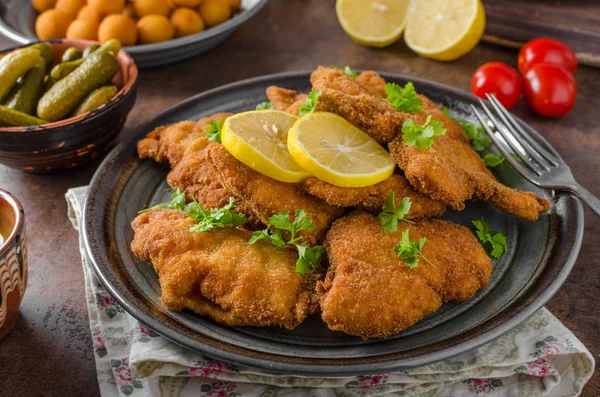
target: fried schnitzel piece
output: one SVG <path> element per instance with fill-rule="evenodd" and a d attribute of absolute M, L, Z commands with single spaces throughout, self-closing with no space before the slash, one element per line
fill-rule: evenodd
<path fill-rule="evenodd" d="M 485 200 L 505 211 L 525 219 L 534 221 L 539 218 L 539 213 L 549 209 L 549 202 L 530 192 L 519 192 L 498 182 L 487 168 L 478 154 L 469 146 L 469 139 L 460 125 L 454 120 L 448 117 L 427 97 L 419 95 L 425 110 L 412 114 L 396 110 L 392 105 L 378 97 L 367 93 L 352 79 L 339 71 L 331 70 L 322 70 L 317 75 L 326 77 L 311 79 L 317 88 L 321 88 L 323 92 L 319 99 L 320 106 L 326 110 L 340 115 L 380 142 L 388 143 L 392 157 L 403 171 L 410 184 L 419 191 L 435 200 L 442 201 L 458 210 L 464 209 L 464 201 L 474 198 Z M 401 138 L 403 124 L 408 118 L 421 125 L 425 122 L 428 116 L 443 121 L 447 135 L 434 138 L 433 150 L 426 150 L 406 145 Z"/>
<path fill-rule="evenodd" d="M 169 162 L 173 168 L 182 158 L 186 148 L 194 141 L 205 134 L 205 128 L 209 125 L 212 120 L 219 121 L 223 120 L 231 115 L 231 113 L 218 113 L 209 117 L 200 119 L 196 122 L 190 121 L 183 121 L 169 125 L 157 127 L 143 139 L 139 141 L 137 147 L 140 158 L 151 158 L 158 162 Z"/>
<path fill-rule="evenodd" d="M 445 136 L 436 137 L 431 150 L 419 149 L 415 146 L 409 146 L 399 137 L 389 144 L 389 148 L 392 158 L 405 173 L 407 179 L 417 190 L 437 200 L 443 201 L 459 211 L 465 208 L 464 202 L 472 198 L 476 198 L 487 201 L 507 212 L 531 221 L 538 220 L 540 212 L 548 211 L 549 202 L 530 192 L 519 192 L 498 182 L 486 166 L 479 154 L 472 149 L 466 136 L 458 124 L 453 120 L 439 115 L 437 110 L 427 111 L 422 112 L 443 120 L 448 129 Z"/>
<path fill-rule="evenodd" d="M 305 94 L 297 94 L 297 91 L 291 90 L 276 86 L 271 86 L 266 89 L 266 96 L 272 103 L 275 110 L 285 111 L 294 115 L 298 115 L 300 106 L 305 102 L 307 95 Z"/>
<path fill-rule="evenodd" d="M 331 205 L 342 207 L 357 207 L 373 213 L 379 213 L 391 193 L 395 191 L 395 205 L 398 206 L 404 197 L 409 197 L 412 203 L 410 211 L 404 218 L 409 219 L 440 217 L 446 209 L 446 203 L 434 200 L 412 188 L 408 182 L 402 175 L 394 174 L 386 180 L 371 186 L 356 188 L 339 187 L 315 178 L 310 178 L 300 183 L 304 190 L 310 194 L 323 200 Z"/>
<path fill-rule="evenodd" d="M 280 326 L 292 329 L 302 322 L 308 314 L 313 312 L 316 306 L 313 292 L 315 275 L 304 277 L 295 271 L 295 263 L 298 257 L 296 251 L 285 248 L 277 248 L 266 242 L 260 241 L 253 245 L 247 244 L 252 232 L 229 227 L 202 233 L 193 233 L 188 231 L 196 222 L 183 211 L 158 209 L 141 214 L 131 223 L 135 234 L 130 248 L 137 257 L 152 264 L 159 277 L 162 292 L 161 301 L 169 310 L 180 311 L 187 307 L 200 315 L 209 316 L 218 322 L 232 326 Z"/>
<path fill-rule="evenodd" d="M 322 66 L 318 66 L 316 70 L 311 73 L 310 79 L 313 89 L 323 89 L 327 88 L 351 95 L 367 94 L 381 98 L 386 98 L 385 87 L 386 81 L 374 71 L 364 71 L 355 78 L 349 76 L 342 70 Z"/>
<path fill-rule="evenodd" d="M 317 291 L 321 296 L 320 302 L 323 319 L 330 329 L 340 331 L 366 339 L 393 335 L 413 325 L 427 315 L 437 310 L 443 302 L 467 300 L 488 284 L 492 270 L 491 261 L 469 228 L 443 220 L 429 220 L 414 224 L 403 224 L 396 233 L 388 234 L 384 232 L 377 217 L 366 212 L 357 211 L 337 220 L 327 234 L 325 244 L 330 264 L 325 280 L 317 283 Z M 394 249 L 405 229 L 409 230 L 410 239 L 428 238 L 422 249 L 422 254 L 436 266 L 431 266 L 421 259 L 416 267 L 410 268 L 398 257 Z"/>
<path fill-rule="evenodd" d="M 302 191 L 297 185 L 274 180 L 248 167 L 233 157 L 223 145 L 210 145 L 207 149 L 207 156 L 209 161 L 216 169 L 223 184 L 235 197 L 239 197 L 251 208 L 254 215 L 265 224 L 269 223 L 267 218 L 287 210 L 293 220 L 296 211 L 302 209 L 306 211 L 307 215 L 315 224 L 315 229 L 311 231 L 303 231 L 299 233 L 307 243 L 314 245 L 321 240 L 331 223 L 344 212 L 341 208 L 331 206 L 320 200 Z"/>

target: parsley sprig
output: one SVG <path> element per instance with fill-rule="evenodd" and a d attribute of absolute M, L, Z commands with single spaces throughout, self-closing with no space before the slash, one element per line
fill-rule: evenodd
<path fill-rule="evenodd" d="M 211 120 L 209 125 L 205 130 L 209 140 L 213 142 L 216 142 L 221 143 L 221 131 L 223 126 L 224 120 L 218 121 L 215 120 Z"/>
<path fill-rule="evenodd" d="M 306 275 L 312 270 L 318 269 L 324 251 L 324 247 L 319 245 L 313 246 L 300 242 L 301 238 L 298 233 L 304 230 L 311 231 L 315 229 L 315 223 L 309 218 L 304 210 L 297 210 L 293 223 L 287 211 L 271 216 L 266 229 L 253 232 L 248 244 L 254 244 L 259 240 L 266 238 L 270 240 L 271 244 L 280 248 L 288 245 L 295 246 L 298 252 L 299 258 L 296 263 L 296 271 L 301 274 Z M 287 232 L 289 236 L 287 240 L 283 237 L 283 232 Z M 272 228 L 275 231 L 271 232 Z"/>
<path fill-rule="evenodd" d="M 255 110 L 266 110 L 273 109 L 273 103 L 270 101 L 260 102 L 256 107 Z"/>
<path fill-rule="evenodd" d="M 409 82 L 402 88 L 397 83 L 386 83 L 385 90 L 387 97 L 387 101 L 397 110 L 405 111 L 411 113 L 415 113 L 423 110 L 423 105 L 421 99 L 417 96 L 413 83 Z"/>
<path fill-rule="evenodd" d="M 493 153 L 487 153 L 483 158 L 484 164 L 488 167 L 492 168 L 499 167 L 500 167 L 501 170 L 505 161 L 505 158 L 501 155 Z"/>
<path fill-rule="evenodd" d="M 185 193 L 178 188 L 175 192 L 172 193 L 171 197 L 171 201 L 167 202 L 160 203 L 154 206 L 138 211 L 138 215 L 139 214 L 155 209 L 163 208 L 168 209 L 175 209 L 184 210 L 185 205 L 186 201 Z"/>
<path fill-rule="evenodd" d="M 198 222 L 198 224 L 193 226 L 188 230 L 191 232 L 206 232 L 216 228 L 222 228 L 226 226 L 230 226 L 235 227 L 243 225 L 248 222 L 245 214 L 239 213 L 233 210 L 236 205 L 235 200 L 230 196 L 228 204 L 221 208 L 205 209 L 195 200 L 188 205 L 186 210 L 189 216 Z"/>
<path fill-rule="evenodd" d="M 409 268 L 415 268 L 418 264 L 420 259 L 422 259 L 431 266 L 435 268 L 436 266 L 425 257 L 422 252 L 423 247 L 427 241 L 427 238 L 423 237 L 417 240 L 410 240 L 409 235 L 409 230 L 407 229 L 402 232 L 402 237 L 399 243 L 395 245 L 394 249 L 400 259 L 404 261 Z"/>
<path fill-rule="evenodd" d="M 322 90 L 316 89 L 310 92 L 304 104 L 301 105 L 299 109 L 299 115 L 302 116 L 314 112 L 316 108 L 318 100 L 322 93 Z"/>
<path fill-rule="evenodd" d="M 500 259 L 507 249 L 507 237 L 502 233 L 493 231 L 482 217 L 481 220 L 472 220 L 471 222 L 476 228 L 476 234 L 482 245 L 488 250 L 491 248 L 490 255 L 496 259 Z"/>
<path fill-rule="evenodd" d="M 353 70 L 348 66 L 347 65 L 343 68 L 339 67 L 335 65 L 330 65 L 331 68 L 338 70 L 343 70 L 346 75 L 354 79 L 357 77 L 358 77 L 358 73 Z"/>
<path fill-rule="evenodd" d="M 409 197 L 404 197 L 397 208 L 395 205 L 395 191 L 392 192 L 386 201 L 383 206 L 382 211 L 379 215 L 379 217 L 382 227 L 386 233 L 395 233 L 398 229 L 398 222 L 402 221 L 413 224 L 414 222 L 403 218 L 410 210 L 412 204 Z"/>
<path fill-rule="evenodd" d="M 221 208 L 218 208 L 206 210 L 195 200 L 186 206 L 185 193 L 178 189 L 171 195 L 172 201 L 161 203 L 149 208 L 139 211 L 141 213 L 160 208 L 184 210 L 193 219 L 199 223 L 189 228 L 189 232 L 206 232 L 216 228 L 222 228 L 226 226 L 231 226 L 235 227 L 245 224 L 247 220 L 246 216 L 233 210 L 236 205 L 234 198 L 230 197 L 228 204 Z"/>
<path fill-rule="evenodd" d="M 409 145 L 415 145 L 420 149 L 424 149 L 429 150 L 434 142 L 434 137 L 445 135 L 447 129 L 443 127 L 443 121 L 433 119 L 429 116 L 423 125 L 416 124 L 412 119 L 408 119 L 403 123 L 402 132 L 403 133 L 402 138 L 405 143 Z"/>
<path fill-rule="evenodd" d="M 487 135 L 485 131 L 482 126 L 477 126 L 468 122 L 457 119 L 449 115 L 448 107 L 442 107 L 441 109 L 444 114 L 449 117 L 455 121 L 460 125 L 467 135 L 469 139 L 471 147 L 476 151 L 480 152 L 486 149 L 491 145 L 492 141 Z"/>

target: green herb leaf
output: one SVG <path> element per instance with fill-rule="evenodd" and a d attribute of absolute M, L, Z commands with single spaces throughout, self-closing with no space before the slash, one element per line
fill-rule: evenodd
<path fill-rule="evenodd" d="M 358 76 L 358 73 L 357 73 L 350 68 L 349 66 L 345 66 L 344 69 L 345 74 L 354 79 L 355 78 Z"/>
<path fill-rule="evenodd" d="M 400 259 L 404 261 L 409 268 L 413 268 L 417 266 L 420 259 L 424 260 L 430 265 L 435 268 L 435 266 L 423 255 L 421 251 L 427 240 L 424 236 L 418 240 L 410 240 L 409 235 L 409 230 L 407 229 L 402 232 L 401 239 L 394 249 Z"/>
<path fill-rule="evenodd" d="M 465 121 L 459 120 L 449 115 L 448 107 L 442 107 L 441 109 L 444 114 L 457 122 L 463 129 L 469 138 L 471 147 L 476 151 L 480 152 L 486 149 L 490 146 L 492 142 L 491 140 L 483 128 L 483 127 L 475 125 Z"/>
<path fill-rule="evenodd" d="M 299 115 L 302 116 L 311 113 L 315 111 L 317 105 L 318 99 L 322 93 L 322 90 L 317 89 L 311 91 L 306 98 L 305 103 L 300 106 L 299 111 Z"/>
<path fill-rule="evenodd" d="M 507 237 L 503 233 L 492 231 L 483 218 L 480 220 L 471 220 L 472 224 L 476 227 L 476 234 L 481 243 L 490 253 L 495 259 L 500 259 L 507 249 Z"/>
<path fill-rule="evenodd" d="M 312 270 L 318 269 L 324 249 L 324 246 L 310 246 L 300 242 L 300 237 L 296 235 L 301 231 L 306 230 L 314 230 L 315 226 L 314 222 L 308 217 L 305 211 L 301 209 L 296 211 L 294 221 L 292 222 L 288 212 L 286 211 L 274 215 L 269 218 L 268 226 L 265 230 L 253 232 L 248 244 L 253 244 L 257 241 L 264 238 L 269 238 L 271 244 L 277 247 L 281 248 L 287 245 L 295 246 L 298 252 L 299 257 L 296 263 L 296 271 L 304 275 L 308 273 Z M 283 236 L 284 231 L 290 235 L 287 241 Z M 271 228 L 276 230 L 271 232 Z"/>
<path fill-rule="evenodd" d="M 518 154 L 512 153 L 511 156 L 514 160 L 515 159 L 518 163 L 523 164 L 523 160 L 517 155 Z"/>
<path fill-rule="evenodd" d="M 184 210 L 185 205 L 186 201 L 185 194 L 179 188 L 171 195 L 172 201 L 160 203 L 152 207 L 138 211 L 138 215 L 139 214 L 155 209 L 161 208 L 172 209 Z"/>
<path fill-rule="evenodd" d="M 415 145 L 420 149 L 430 150 L 434 142 L 434 137 L 445 135 L 447 129 L 443 127 L 443 122 L 439 120 L 435 120 L 429 115 L 426 121 L 423 125 L 416 124 L 412 119 L 408 119 L 403 123 L 402 132 L 403 133 L 402 138 L 405 143 L 409 145 Z"/>
<path fill-rule="evenodd" d="M 255 244 L 257 241 L 269 237 L 269 230 L 267 229 L 263 229 L 265 230 L 254 231 L 252 234 L 250 239 L 248 243 L 251 245 Z"/>
<path fill-rule="evenodd" d="M 319 245 L 312 247 L 306 244 L 295 244 L 296 248 L 297 248 L 299 257 L 296 263 L 296 271 L 304 276 L 313 270 L 317 270 L 319 268 L 322 256 L 324 252 L 324 247 Z"/>
<path fill-rule="evenodd" d="M 499 166 L 503 166 L 501 165 L 505 162 L 505 158 L 501 155 L 498 155 L 494 153 L 487 153 L 483 158 L 484 164 L 488 167 L 493 168 Z"/>
<path fill-rule="evenodd" d="M 221 143 L 221 132 L 224 121 L 224 120 L 219 121 L 213 120 L 211 120 L 209 125 L 206 129 L 205 131 L 210 141 L 215 142 Z"/>
<path fill-rule="evenodd" d="M 271 101 L 267 101 L 265 102 L 259 103 L 256 107 L 255 111 L 256 110 L 266 110 L 273 109 L 273 105 Z"/>
<path fill-rule="evenodd" d="M 198 224 L 193 226 L 188 230 L 191 232 L 206 232 L 216 228 L 222 228 L 226 226 L 231 226 L 235 227 L 245 224 L 247 220 L 246 216 L 233 210 L 235 207 L 235 201 L 231 196 L 229 202 L 225 207 L 206 210 L 195 200 L 187 206 L 187 212 L 190 217 L 198 222 Z"/>
<path fill-rule="evenodd" d="M 398 227 L 398 221 L 401 220 L 408 223 L 414 223 L 403 218 L 410 210 L 412 204 L 409 197 L 404 197 L 397 208 L 395 206 L 395 191 L 393 191 L 383 205 L 382 212 L 378 215 L 383 229 L 387 233 L 393 233 L 397 231 Z"/>
<path fill-rule="evenodd" d="M 346 75 L 354 79 L 355 78 L 358 76 L 358 73 L 354 71 L 348 66 L 347 65 L 343 68 L 339 67 L 335 65 L 330 65 L 331 68 L 338 70 L 343 70 Z"/>
<path fill-rule="evenodd" d="M 386 83 L 385 87 L 385 91 L 387 95 L 387 100 L 395 109 L 411 113 L 415 113 L 423 110 L 423 106 L 422 102 L 416 94 L 415 86 L 409 81 L 402 89 L 397 83 Z"/>

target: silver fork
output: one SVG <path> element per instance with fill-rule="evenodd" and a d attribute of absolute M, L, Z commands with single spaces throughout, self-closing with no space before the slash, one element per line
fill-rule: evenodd
<path fill-rule="evenodd" d="M 480 104 L 496 131 L 492 131 L 487 121 L 476 107 L 471 104 L 471 107 L 487 134 L 494 143 L 496 147 L 509 163 L 524 177 L 537 186 L 544 188 L 570 191 L 580 198 L 600 217 L 600 200 L 582 186 L 576 182 L 568 166 L 557 152 L 545 141 L 541 143 L 532 137 L 535 131 L 520 124 L 493 95 L 486 94 L 488 101 L 498 118 L 480 98 Z M 533 131 L 528 133 L 526 129 Z"/>

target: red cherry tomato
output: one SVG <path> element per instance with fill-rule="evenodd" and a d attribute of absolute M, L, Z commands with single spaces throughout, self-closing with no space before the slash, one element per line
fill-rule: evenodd
<path fill-rule="evenodd" d="M 524 77 L 524 95 L 527 102 L 533 110 L 542 115 L 549 117 L 559 117 L 564 115 L 569 112 L 574 105 L 576 97 L 576 83 L 572 74 L 564 68 L 555 64 L 545 63 L 540 63 L 532 66 L 527 72 Z"/>
<path fill-rule="evenodd" d="M 483 65 L 477 69 L 472 78 L 471 83 L 471 92 L 477 96 L 485 99 L 485 93 L 494 94 L 499 101 L 508 109 L 512 108 L 518 101 L 520 97 L 522 84 L 521 79 L 517 71 L 513 68 L 501 62 L 491 62 Z"/>
<path fill-rule="evenodd" d="M 556 40 L 548 38 L 539 38 L 530 41 L 521 48 L 518 58 L 518 68 L 522 75 L 524 76 L 531 66 L 540 63 L 552 63 L 563 67 L 572 73 L 577 69 L 577 60 L 574 52 L 566 45 Z"/>

